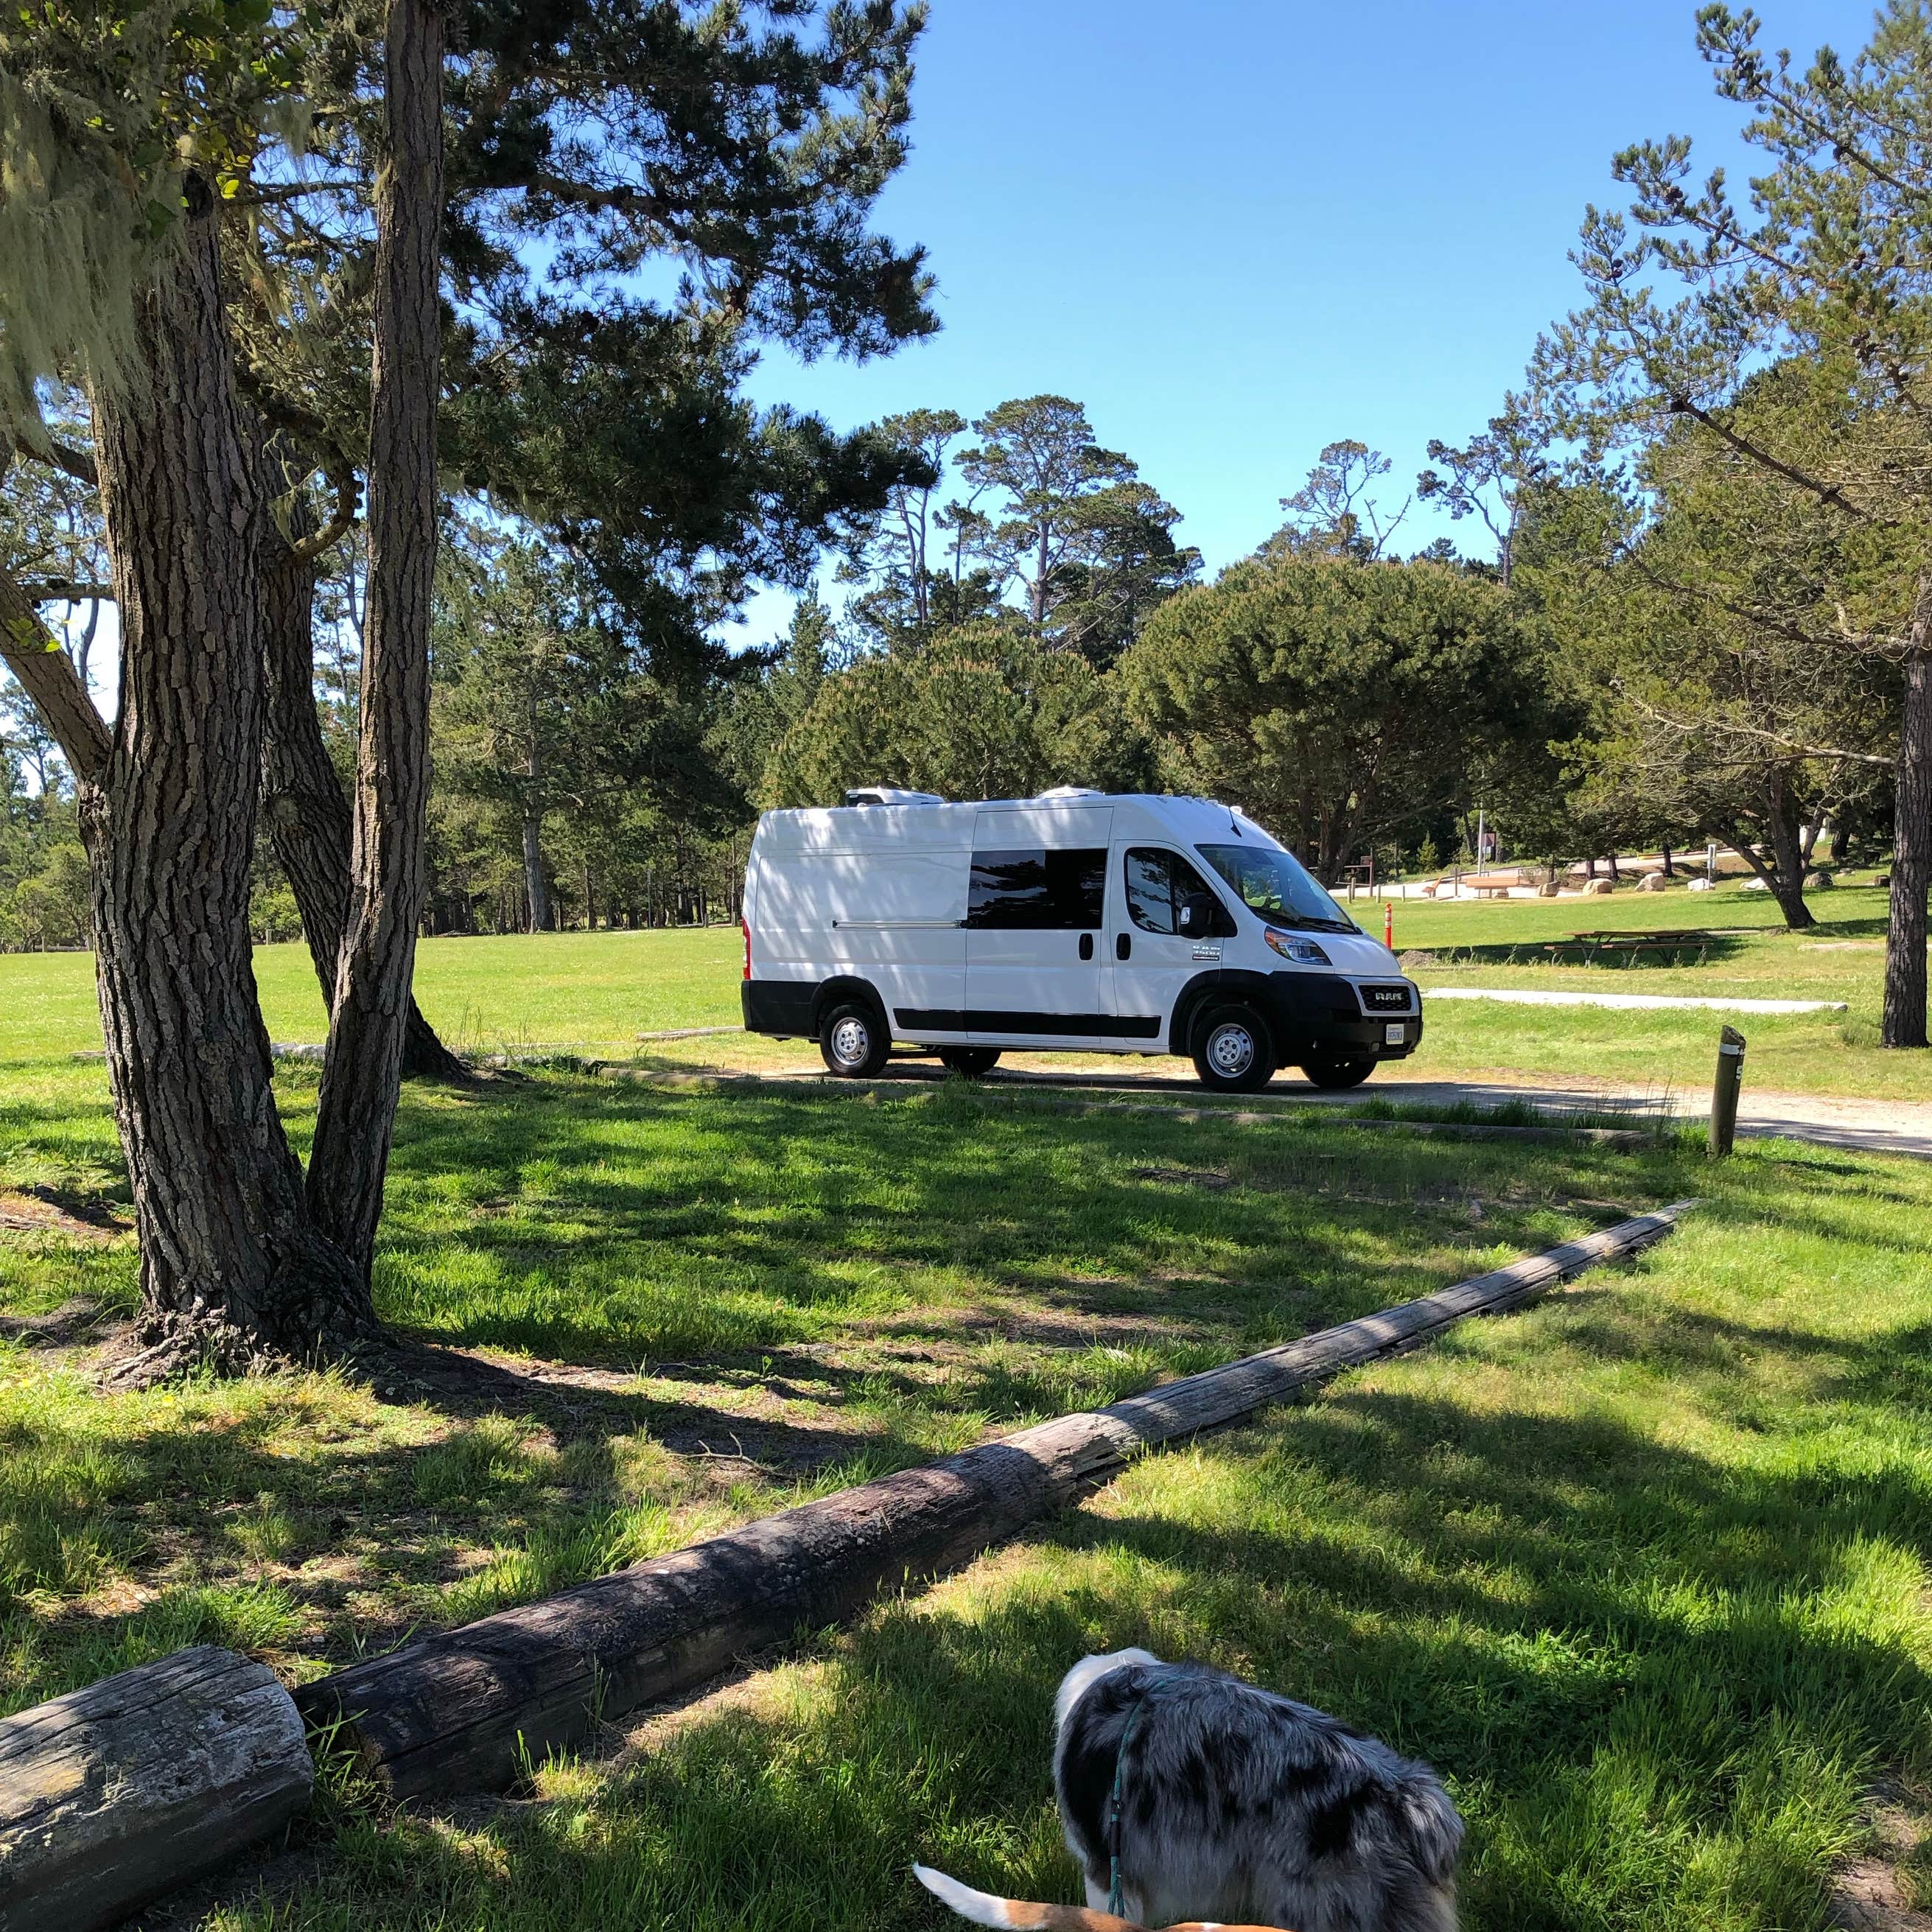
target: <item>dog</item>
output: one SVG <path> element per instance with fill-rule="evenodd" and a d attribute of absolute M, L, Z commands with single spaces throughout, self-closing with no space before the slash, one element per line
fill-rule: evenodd
<path fill-rule="evenodd" d="M 1149 1932 L 1149 1929 L 1105 1912 L 1083 1908 L 1012 1900 L 974 1890 L 933 1869 L 915 1863 L 914 1871 L 920 1881 L 960 1916 L 975 1923 L 1017 1932 Z M 1163 1928 L 1162 1932 L 1286 1932 L 1284 1928 L 1223 1925 L 1192 1920 Z"/>
<path fill-rule="evenodd" d="M 993 1899 L 920 1868 L 921 1880 L 964 1916 L 987 1924 L 1117 1932 L 1121 1923 L 1294 1928 L 1299 1932 L 1456 1932 L 1455 1873 L 1464 1827 L 1434 1772 L 1316 1710 L 1202 1665 L 1166 1665 L 1144 1650 L 1129 1649 L 1082 1659 L 1064 1678 L 1055 1700 L 1054 1784 L 1066 1845 L 1084 1874 L 1088 1915 L 1054 1918 L 1070 1910 Z"/>

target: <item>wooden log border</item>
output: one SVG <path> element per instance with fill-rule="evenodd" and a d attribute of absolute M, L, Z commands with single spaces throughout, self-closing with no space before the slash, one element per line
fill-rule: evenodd
<path fill-rule="evenodd" d="M 1350 1368 L 1413 1346 L 1468 1316 L 1514 1309 L 1590 1267 L 1630 1256 L 1666 1234 L 1694 1202 L 1683 1201 L 1429 1295 L 1153 1389 L 1098 1411 L 1070 1414 L 945 1459 L 811 1502 L 701 1543 L 355 1665 L 297 1691 L 297 1703 L 311 1725 L 334 1724 L 364 1768 L 400 1800 L 504 1787 L 529 1760 L 584 1738 L 602 1721 L 691 1689 L 750 1653 L 847 1618 L 884 1588 L 950 1570 L 1082 1495 L 1145 1448 L 1239 1420 Z"/>
<path fill-rule="evenodd" d="M 308 1802 L 314 1774 L 302 1722 L 288 1694 L 266 1666 L 222 1648 L 202 1645 L 107 1678 L 0 1721 L 0 1926 L 7 1932 L 99 1932 L 146 1904 L 199 1877 L 278 1830 Z"/>

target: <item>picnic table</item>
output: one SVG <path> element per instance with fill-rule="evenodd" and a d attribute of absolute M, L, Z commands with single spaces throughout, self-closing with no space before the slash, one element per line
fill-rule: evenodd
<path fill-rule="evenodd" d="M 1698 964 L 1703 964 L 1709 945 L 1719 936 L 1708 928 L 1603 929 L 1576 933 L 1567 939 L 1545 944 L 1543 950 L 1553 958 L 1580 946 L 1586 950 L 1582 964 L 1591 964 L 1607 955 L 1633 965 L 1642 955 L 1684 952 L 1696 948 Z"/>

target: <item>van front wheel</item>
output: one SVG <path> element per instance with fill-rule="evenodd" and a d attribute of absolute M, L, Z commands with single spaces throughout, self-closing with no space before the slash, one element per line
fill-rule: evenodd
<path fill-rule="evenodd" d="M 1196 1027 L 1193 1063 L 1202 1084 L 1213 1090 L 1247 1093 L 1258 1090 L 1267 1085 L 1275 1070 L 1273 1051 L 1265 1025 L 1252 1010 L 1242 1005 L 1216 1008 L 1204 1016 Z"/>
<path fill-rule="evenodd" d="M 829 1071 L 838 1077 L 874 1078 L 884 1070 L 890 1056 L 890 1036 L 876 1010 L 859 1000 L 841 1001 L 826 1012 L 820 1025 L 819 1041 L 822 1057 Z"/>
<path fill-rule="evenodd" d="M 999 1049 L 982 1047 L 955 1047 L 941 1048 L 938 1053 L 940 1061 L 948 1070 L 968 1078 L 978 1078 L 992 1070 L 1000 1058 Z"/>

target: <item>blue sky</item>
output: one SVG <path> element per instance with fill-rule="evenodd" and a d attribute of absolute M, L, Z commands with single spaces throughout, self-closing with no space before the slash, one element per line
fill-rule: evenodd
<path fill-rule="evenodd" d="M 1085 403 L 1100 442 L 1127 453 L 1185 517 L 1180 533 L 1216 569 L 1260 542 L 1325 442 L 1353 436 L 1388 452 L 1405 491 L 1432 435 L 1457 441 L 1480 427 L 1520 374 L 1540 327 L 1574 302 L 1578 286 L 1566 256 L 1586 202 L 1619 200 L 1608 165 L 1616 148 L 1644 135 L 1688 132 L 1705 160 L 1744 164 L 1738 109 L 1717 98 L 1693 43 L 1694 0 L 934 0 L 914 92 L 914 154 L 880 205 L 884 228 L 929 248 L 944 332 L 881 362 L 809 366 L 770 353 L 752 380 L 757 396 L 820 410 L 842 428 L 918 405 L 950 406 L 970 417 L 1010 397 L 1052 390 Z M 1872 9 L 1847 0 L 1760 0 L 1766 43 L 1808 58 L 1822 40 L 1849 52 L 1866 38 Z M 783 626 L 790 600 L 766 594 L 738 640 L 760 640 Z M 1414 511 L 1399 542 L 1418 547 L 1448 525 Z M 1454 532 L 1473 550 L 1477 527 Z"/>

